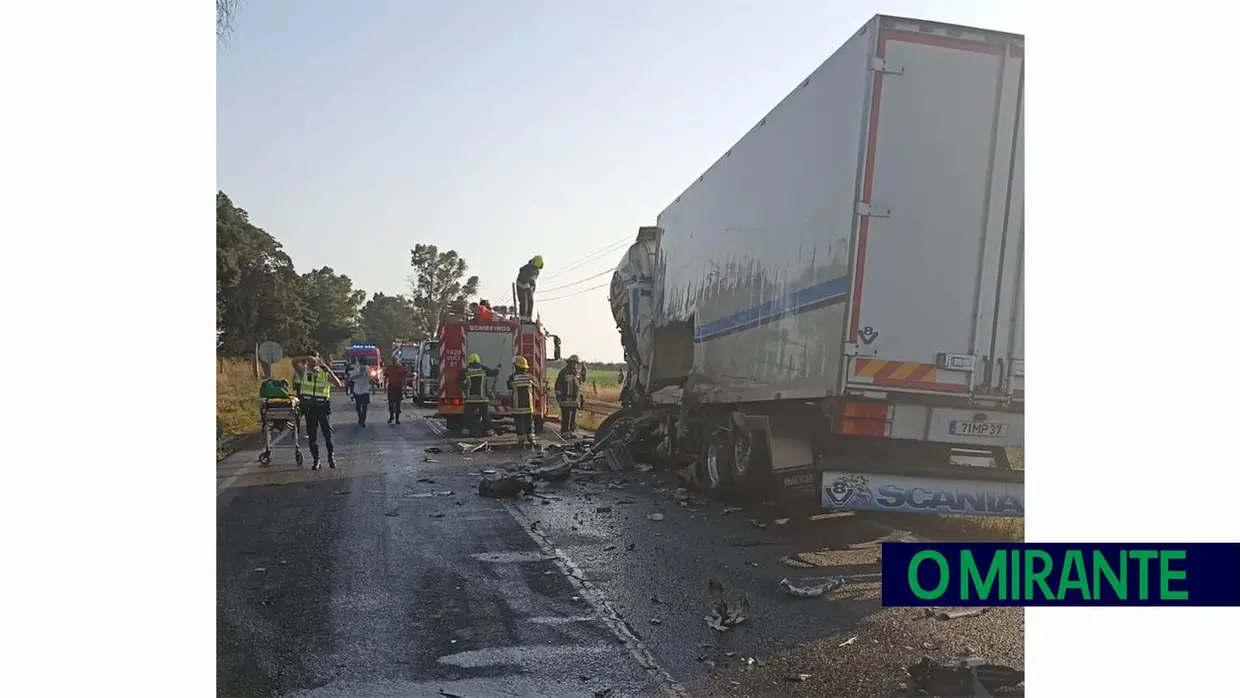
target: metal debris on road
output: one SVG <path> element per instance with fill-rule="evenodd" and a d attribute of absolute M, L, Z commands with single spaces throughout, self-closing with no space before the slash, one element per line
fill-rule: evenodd
<path fill-rule="evenodd" d="M 661 625 L 662 621 L 661 620 L 656 618 L 653 618 L 648 621 L 652 625 Z"/>
<path fill-rule="evenodd" d="M 431 514 L 431 518 L 442 518 L 446 515 L 445 514 L 441 512 L 438 512 Z"/>
<path fill-rule="evenodd" d="M 442 453 L 442 449 L 438 447 L 434 446 L 429 446 L 423 450 L 427 453 L 438 454 Z"/>
<path fill-rule="evenodd" d="M 818 597 L 842 587 L 845 583 L 845 579 L 841 577 L 829 577 L 826 581 L 820 584 L 803 586 L 794 585 L 786 577 L 779 582 L 779 587 L 794 597 L 811 598 Z"/>
<path fill-rule="evenodd" d="M 756 528 L 760 529 L 764 529 L 767 527 L 766 524 L 759 521 L 755 519 L 749 519 L 749 523 Z"/>
<path fill-rule="evenodd" d="M 660 513 L 654 513 L 647 515 L 647 519 L 651 521 L 660 521 L 664 520 L 664 515 Z"/>
<path fill-rule="evenodd" d="M 434 484 L 434 480 L 430 478 L 422 477 L 424 478 L 418 478 L 417 481 L 419 483 Z"/>
<path fill-rule="evenodd" d="M 497 471 L 493 469 L 486 469 L 481 472 L 485 475 L 492 475 L 496 474 Z"/>
<path fill-rule="evenodd" d="M 728 515 L 732 513 L 743 511 L 742 507 L 726 507 L 721 511 L 721 515 Z"/>
<path fill-rule="evenodd" d="M 750 608 L 749 597 L 745 594 L 734 597 L 727 592 L 721 582 L 711 579 L 708 583 L 708 590 L 712 605 L 711 614 L 705 618 L 709 627 L 721 632 L 741 623 L 745 620 Z"/>
<path fill-rule="evenodd" d="M 787 676 L 785 680 L 791 682 L 804 682 L 809 680 L 813 675 L 806 673 L 798 673 L 793 675 Z"/>
<path fill-rule="evenodd" d="M 478 444 L 463 444 L 461 448 L 463 453 L 473 453 L 484 449 L 489 452 L 490 448 L 489 441 L 485 441 Z"/>
<path fill-rule="evenodd" d="M 399 512 L 394 510 L 393 511 L 389 511 L 385 513 L 385 516 L 390 517 L 395 517 L 399 516 Z"/>
<path fill-rule="evenodd" d="M 1018 688 L 1023 684 L 1025 672 L 1011 667 L 988 663 L 984 660 L 975 658 L 965 660 L 952 666 L 946 666 L 928 657 L 924 657 L 907 668 L 911 690 L 945 698 L 993 698 L 996 693 Z"/>
<path fill-rule="evenodd" d="M 613 688 L 605 688 L 594 691 L 592 694 L 593 698 L 609 698 L 613 692 Z"/>
<path fill-rule="evenodd" d="M 599 506 L 595 508 L 595 513 L 609 513 L 613 510 L 610 506 Z"/>
<path fill-rule="evenodd" d="M 436 463 L 439 461 L 438 460 L 430 458 L 431 457 L 424 457 L 421 462 L 430 463 Z"/>
<path fill-rule="evenodd" d="M 452 693 L 442 689 L 438 691 L 439 695 L 445 698 L 466 698 L 458 694 Z"/>

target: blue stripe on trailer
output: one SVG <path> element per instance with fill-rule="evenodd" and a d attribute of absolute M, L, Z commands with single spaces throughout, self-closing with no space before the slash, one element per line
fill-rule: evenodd
<path fill-rule="evenodd" d="M 694 342 L 702 342 L 765 325 L 777 320 L 844 302 L 848 296 L 849 278 L 845 276 L 820 283 L 695 328 Z"/>

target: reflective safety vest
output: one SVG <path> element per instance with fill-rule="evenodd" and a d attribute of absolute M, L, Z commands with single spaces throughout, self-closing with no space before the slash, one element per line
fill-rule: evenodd
<path fill-rule="evenodd" d="M 464 389 L 465 403 L 489 403 L 487 383 L 488 374 L 485 369 L 481 367 L 477 369 L 468 369 L 464 372 L 465 380 Z"/>
<path fill-rule="evenodd" d="M 533 377 L 527 373 L 515 373 L 510 376 L 509 382 L 512 392 L 512 414 L 533 414 Z"/>
<path fill-rule="evenodd" d="M 298 398 L 304 402 L 311 403 L 330 403 L 332 386 L 327 371 L 316 369 L 307 373 L 297 388 Z"/>
<path fill-rule="evenodd" d="M 580 384 L 577 376 L 571 369 L 565 368 L 562 371 L 557 382 L 558 400 L 560 407 L 580 407 Z"/>

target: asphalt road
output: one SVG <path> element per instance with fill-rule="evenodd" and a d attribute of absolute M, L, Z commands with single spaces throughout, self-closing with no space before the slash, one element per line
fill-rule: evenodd
<path fill-rule="evenodd" d="M 925 619 L 920 611 L 880 608 L 876 543 L 892 531 L 860 516 L 781 524 L 761 513 L 733 511 L 677 493 L 667 474 L 582 473 L 520 503 L 481 498 L 476 493 L 480 471 L 502 468 L 518 456 L 508 451 L 463 455 L 442 438 L 438 422 L 407 414 L 404 425 L 386 425 L 386 403 L 379 397 L 367 428 L 358 428 L 349 401 L 338 395 L 335 416 L 339 471 L 296 468 L 290 450 L 275 450 L 271 467 L 258 468 L 253 450 L 238 453 L 218 465 L 217 694 L 224 696 L 519 696 L 774 695 L 897 696 L 905 666 L 924 654 L 945 662 L 972 655 L 1023 667 L 1023 620 L 1019 611 L 995 610 L 981 617 L 944 621 Z M 706 627 L 709 578 L 752 599 L 747 621 L 723 633 Z M 810 582 L 847 574 L 850 583 L 818 599 L 792 598 L 779 588 L 779 581 Z"/>

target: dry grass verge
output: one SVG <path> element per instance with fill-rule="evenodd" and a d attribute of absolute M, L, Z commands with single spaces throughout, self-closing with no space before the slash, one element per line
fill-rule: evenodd
<path fill-rule="evenodd" d="M 222 438 L 253 434 L 260 430 L 259 391 L 261 380 L 255 376 L 253 361 L 245 359 L 219 358 L 217 362 L 217 437 Z M 274 366 L 275 378 L 291 381 L 293 373 L 291 362 L 285 358 Z"/>

